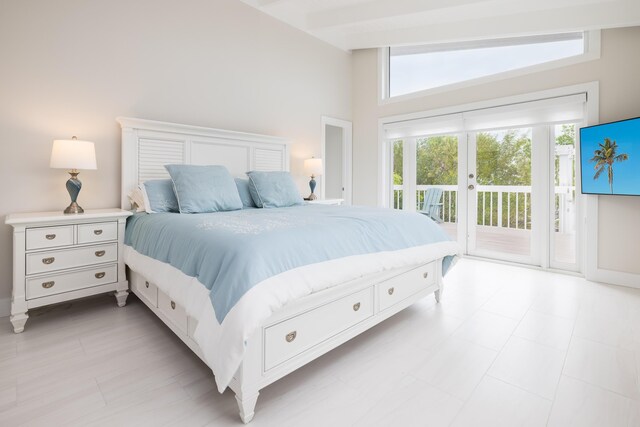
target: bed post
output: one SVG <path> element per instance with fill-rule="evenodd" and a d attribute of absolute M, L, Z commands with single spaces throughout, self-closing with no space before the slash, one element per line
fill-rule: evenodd
<path fill-rule="evenodd" d="M 441 257 L 436 263 L 436 277 L 438 285 L 438 289 L 434 291 L 434 295 L 435 297 L 436 303 L 439 303 L 441 299 L 443 291 L 443 287 L 442 264 L 443 260 Z"/>
<path fill-rule="evenodd" d="M 238 404 L 240 417 L 244 424 L 249 423 L 253 418 L 255 414 L 254 410 L 256 405 L 259 394 L 257 391 L 252 394 L 248 395 L 245 393 L 236 393 L 235 397 Z"/>
<path fill-rule="evenodd" d="M 263 337 L 263 328 L 259 328 L 247 341 L 247 346 L 244 358 L 231 387 L 235 393 L 236 400 L 238 404 L 240 417 L 245 424 L 249 423 L 253 419 L 255 412 L 255 408 L 259 394 L 260 386 L 260 382 L 262 378 L 262 359 Z"/>

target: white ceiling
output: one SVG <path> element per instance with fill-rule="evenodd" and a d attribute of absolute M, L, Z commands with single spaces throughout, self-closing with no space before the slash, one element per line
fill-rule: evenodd
<path fill-rule="evenodd" d="M 631 26 L 640 25 L 640 0 L 240 0 L 245 3 L 333 45 L 346 50 L 377 47 L 483 39 L 490 38 Z"/>

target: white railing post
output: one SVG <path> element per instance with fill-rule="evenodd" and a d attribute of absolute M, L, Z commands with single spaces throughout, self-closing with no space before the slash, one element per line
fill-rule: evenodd
<path fill-rule="evenodd" d="M 482 221 L 478 220 L 478 225 L 490 226 L 500 228 L 512 228 L 526 230 L 531 230 L 527 223 L 531 216 L 528 211 L 530 207 L 531 191 L 531 186 L 478 185 L 477 190 L 478 203 L 482 203 L 481 215 Z M 443 190 L 442 201 L 442 220 L 447 223 L 456 223 L 458 216 L 457 185 L 418 185 L 416 189 L 417 207 L 421 208 L 419 201 L 424 199 L 426 191 L 430 188 L 439 188 Z M 559 222 L 558 227 L 564 230 L 572 227 L 571 218 L 564 218 L 570 214 L 572 200 L 571 195 L 575 188 L 571 186 L 556 186 L 555 193 L 558 197 L 558 208 Z M 394 205 L 400 209 L 404 207 L 401 203 L 404 189 L 402 185 L 394 185 Z M 488 192 L 491 198 L 489 218 L 485 218 L 486 214 L 486 196 Z M 505 194 L 506 196 L 506 219 L 503 211 Z M 512 193 L 515 198 L 514 208 L 512 211 L 511 197 Z M 497 193 L 497 203 L 493 199 L 493 193 Z M 521 204 L 524 210 L 522 216 L 520 212 Z M 497 215 L 493 213 L 493 208 L 497 208 Z M 523 218 L 522 228 L 518 221 Z M 497 223 L 493 221 L 497 217 Z M 519 201 L 521 196 L 523 200 Z"/>
<path fill-rule="evenodd" d="M 503 227 L 502 223 L 503 213 L 502 215 L 503 202 L 502 195 L 502 191 L 498 191 L 498 210 L 497 214 L 498 220 L 498 227 Z"/>

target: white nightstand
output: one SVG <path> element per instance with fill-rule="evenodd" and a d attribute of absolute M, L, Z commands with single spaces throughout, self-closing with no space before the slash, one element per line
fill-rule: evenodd
<path fill-rule="evenodd" d="M 344 199 L 315 199 L 317 200 L 306 201 L 307 203 L 312 204 L 334 205 L 342 205 L 344 201 Z"/>
<path fill-rule="evenodd" d="M 124 306 L 128 295 L 128 284 L 125 274 L 125 267 L 122 257 L 126 219 L 132 212 L 119 209 L 87 210 L 84 214 L 66 215 L 60 212 L 13 214 L 6 217 L 5 223 L 13 227 L 13 287 L 10 319 L 16 333 L 22 332 L 28 317 L 28 309 L 101 293 L 114 291 L 119 306 Z"/>

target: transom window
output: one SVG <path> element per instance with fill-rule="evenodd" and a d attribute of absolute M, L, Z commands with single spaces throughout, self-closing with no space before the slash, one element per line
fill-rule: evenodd
<path fill-rule="evenodd" d="M 562 34 L 509 38 L 458 43 L 452 43 L 388 48 L 387 97 L 394 97 L 479 79 L 486 77 L 582 55 L 587 52 L 587 39 L 582 31 Z"/>

